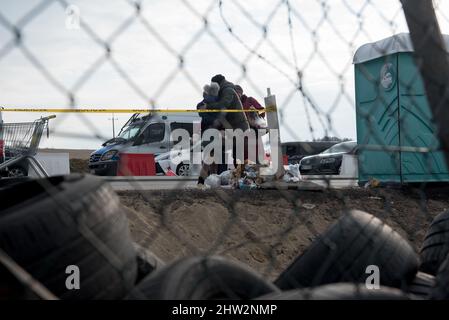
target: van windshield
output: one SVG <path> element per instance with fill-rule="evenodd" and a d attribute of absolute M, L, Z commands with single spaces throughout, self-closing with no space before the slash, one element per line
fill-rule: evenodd
<path fill-rule="evenodd" d="M 122 131 L 118 137 L 123 139 L 128 140 L 135 137 L 139 131 L 141 127 L 142 126 L 135 125 L 133 126 L 128 126 L 123 132 Z"/>

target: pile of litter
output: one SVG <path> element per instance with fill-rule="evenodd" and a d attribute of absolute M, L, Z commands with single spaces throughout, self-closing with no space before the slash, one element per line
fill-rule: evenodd
<path fill-rule="evenodd" d="M 264 182 L 272 181 L 275 179 L 273 175 L 268 176 L 259 174 L 263 165 L 253 164 L 246 164 L 246 165 L 238 167 L 234 169 L 225 171 L 220 174 L 213 174 L 206 178 L 205 183 L 205 188 L 227 188 L 247 190 L 250 189 L 259 189 Z M 298 183 L 301 179 L 299 164 L 291 164 L 286 167 L 285 172 L 281 179 L 287 183 Z"/>

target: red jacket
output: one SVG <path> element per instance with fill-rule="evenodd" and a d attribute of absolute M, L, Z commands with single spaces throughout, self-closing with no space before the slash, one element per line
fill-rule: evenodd
<path fill-rule="evenodd" d="M 244 110 L 248 110 L 252 107 L 259 110 L 264 109 L 256 99 L 252 97 L 247 97 L 246 95 L 242 95 L 241 98 L 241 100 L 243 107 Z M 265 117 L 265 113 L 261 113 L 260 115 L 263 119 Z M 246 113 L 248 117 L 248 115 L 250 113 Z"/>

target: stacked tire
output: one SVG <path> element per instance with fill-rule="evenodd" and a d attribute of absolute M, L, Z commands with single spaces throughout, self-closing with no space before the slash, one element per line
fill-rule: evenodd
<path fill-rule="evenodd" d="M 430 225 L 421 248 L 420 255 L 420 270 L 429 274 L 436 275 L 439 269 L 449 252 L 449 211 L 446 211 L 437 216 Z"/>
<path fill-rule="evenodd" d="M 127 218 L 123 211 L 118 198 L 109 185 L 97 177 L 80 175 L 69 175 L 28 181 L 1 189 L 0 216 L 0 249 L 34 278 L 44 285 L 55 296 L 62 299 L 120 299 L 127 295 L 134 285 L 137 277 L 137 263 L 135 249 L 129 233 Z M 5 280 L 1 292 L 6 292 L 8 297 L 21 298 L 27 288 L 14 287 L 11 271 L 3 267 L 0 271 L 0 278 Z M 79 270 L 79 286 L 65 283 L 71 274 L 71 270 Z"/>
<path fill-rule="evenodd" d="M 420 270 L 436 276 L 434 281 L 435 283 L 434 287 L 431 291 L 430 298 L 440 300 L 449 300 L 449 210 L 438 215 L 432 222 L 428 230 L 421 248 L 420 255 Z"/>
<path fill-rule="evenodd" d="M 396 232 L 377 218 L 369 214 L 354 209 L 345 214 L 334 224 L 301 255 L 293 261 L 289 267 L 276 278 L 275 284 L 283 290 L 310 287 L 340 282 L 365 283 L 367 279 L 369 270 L 373 266 L 379 270 L 380 285 L 399 288 L 405 287 L 414 277 L 418 268 L 418 257 L 409 243 Z"/>
<path fill-rule="evenodd" d="M 232 262 L 222 257 L 193 257 L 180 259 L 150 274 L 139 283 L 127 298 L 132 299 L 192 300 L 199 299 L 323 300 L 403 300 L 428 298 L 434 286 L 435 280 L 433 276 L 418 271 L 419 260 L 418 256 L 408 242 L 388 226 L 374 216 L 360 211 L 353 210 L 347 212 L 304 252 L 293 261 L 272 284 L 241 264 Z M 366 286 L 368 266 L 377 266 L 379 270 L 380 287 L 374 289 Z"/>
<path fill-rule="evenodd" d="M 270 293 L 279 292 L 277 287 L 244 265 L 219 256 L 196 256 L 194 257 L 182 258 L 150 274 L 137 285 L 127 298 L 141 300 L 202 300 L 231 299 L 235 300 L 256 298 Z"/>
<path fill-rule="evenodd" d="M 130 237 L 126 214 L 117 196 L 108 184 L 98 177 L 86 175 L 71 175 L 45 179 L 14 181 L 0 187 L 0 256 L 13 261 L 57 297 L 63 299 L 134 299 L 187 300 L 208 299 L 339 300 L 361 300 L 449 299 L 449 212 L 441 213 L 432 223 L 427 233 L 419 256 L 405 239 L 379 219 L 367 213 L 355 210 L 348 211 L 301 254 L 272 283 L 244 265 L 219 256 L 198 256 L 183 258 L 166 265 L 148 249 L 133 243 Z M 29 288 L 18 283 L 14 268 L 0 266 L 0 298 L 31 298 Z M 66 284 L 72 268 L 79 270 L 79 286 L 73 289 Z M 368 286 L 372 272 L 379 272 L 372 288 Z"/>

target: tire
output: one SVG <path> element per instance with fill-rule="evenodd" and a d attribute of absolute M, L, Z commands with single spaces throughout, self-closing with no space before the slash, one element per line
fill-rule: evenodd
<path fill-rule="evenodd" d="M 190 165 L 188 164 L 181 163 L 177 166 L 176 170 L 176 174 L 179 176 L 190 176 Z"/>
<path fill-rule="evenodd" d="M 449 300 L 449 255 L 448 255 L 441 265 L 436 276 L 435 281 L 435 286 L 431 294 L 431 299 L 436 300 Z"/>
<path fill-rule="evenodd" d="M 181 259 L 150 275 L 142 281 L 128 297 L 128 299 L 161 300 L 203 300 L 226 299 L 250 299 L 279 290 L 271 283 L 266 281 L 256 273 L 239 263 L 229 261 L 221 257 L 211 256 L 213 257 L 194 257 Z"/>
<path fill-rule="evenodd" d="M 122 299 L 133 287 L 137 275 L 136 254 L 129 234 L 127 218 L 123 211 L 118 198 L 109 185 L 99 178 L 93 176 L 69 175 L 29 181 L 0 191 L 0 248 L 58 297 L 62 299 Z M 70 265 L 76 265 L 80 272 L 80 290 L 68 290 L 65 283 L 68 276 L 65 269 Z"/>
<path fill-rule="evenodd" d="M 449 252 L 449 211 L 446 211 L 437 216 L 430 225 L 422 245 L 420 252 L 420 270 L 429 274 L 436 275 L 441 264 Z"/>
<path fill-rule="evenodd" d="M 33 179 L 29 177 L 7 177 L 5 178 L 0 178 L 0 189 L 2 189 L 25 182 L 30 181 Z"/>
<path fill-rule="evenodd" d="M 378 289 L 368 289 L 363 285 L 358 285 L 350 283 L 338 283 L 336 284 L 330 284 L 309 289 L 298 289 L 271 294 L 260 297 L 258 300 L 410 300 L 410 297 L 399 289 L 386 287 L 382 287 Z"/>
<path fill-rule="evenodd" d="M 400 288 L 412 280 L 417 271 L 418 263 L 418 258 L 411 245 L 397 233 L 377 218 L 369 214 L 356 210 L 352 210 L 347 212 L 335 223 L 301 255 L 276 279 L 275 283 L 280 289 L 285 290 L 323 285 L 331 283 L 344 282 L 365 283 L 368 277 L 367 266 L 374 265 L 379 268 L 379 280 L 381 285 L 386 286 Z"/>
<path fill-rule="evenodd" d="M 153 272 L 162 268 L 166 264 L 151 251 L 144 248 L 140 245 L 134 242 L 134 247 L 136 251 L 137 272 L 136 283 L 137 284 L 144 278 Z"/>
<path fill-rule="evenodd" d="M 422 272 L 418 272 L 413 280 L 407 286 L 404 290 L 408 293 L 420 298 L 425 299 L 429 299 L 432 291 L 435 285 L 435 276 L 427 274 Z"/>

